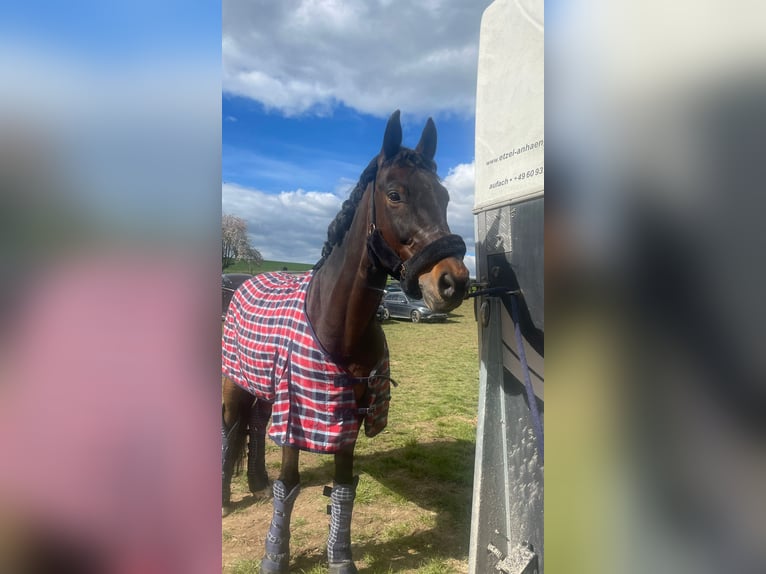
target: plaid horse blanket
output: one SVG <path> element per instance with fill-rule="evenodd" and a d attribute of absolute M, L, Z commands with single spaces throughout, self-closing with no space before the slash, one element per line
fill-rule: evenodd
<path fill-rule="evenodd" d="M 224 322 L 222 346 L 222 372 L 234 382 L 261 400 L 273 403 L 272 420 L 269 435 L 280 447 L 286 445 L 313 452 L 333 453 L 355 442 L 363 419 L 367 436 L 375 436 L 386 427 L 390 392 L 388 349 L 379 365 L 365 379 L 356 379 L 335 363 L 319 344 L 305 313 L 305 300 L 312 272 L 302 274 L 264 273 L 247 280 L 233 296 Z M 354 397 L 353 384 L 367 383 L 364 408 L 360 408 Z"/>

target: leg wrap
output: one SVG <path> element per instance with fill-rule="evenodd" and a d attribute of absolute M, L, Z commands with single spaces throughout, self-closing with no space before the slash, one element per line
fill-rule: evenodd
<path fill-rule="evenodd" d="M 231 427 L 227 429 L 225 422 L 222 421 L 222 506 L 230 506 L 231 489 L 230 486 L 236 464 L 244 445 L 244 433 L 239 421 L 235 422 Z"/>
<path fill-rule="evenodd" d="M 330 531 L 327 550 L 330 569 L 330 574 L 354 574 L 358 571 L 352 561 L 350 529 L 353 508 L 359 476 L 355 476 L 352 485 L 343 485 L 335 484 L 330 493 L 331 503 L 329 507 L 331 516 Z"/>
<path fill-rule="evenodd" d="M 248 424 L 249 432 L 247 473 L 248 485 L 251 492 L 255 493 L 267 487 L 269 483 L 265 463 L 265 436 L 272 409 L 272 404 L 261 400 L 256 400 L 250 410 Z"/>
<path fill-rule="evenodd" d="M 280 479 L 273 482 L 273 504 L 274 510 L 269 530 L 266 536 L 265 553 L 261 563 L 261 572 L 265 574 L 282 574 L 288 572 L 289 560 L 290 518 L 294 503 L 300 491 L 300 485 L 296 485 L 288 494 L 285 485 Z"/>

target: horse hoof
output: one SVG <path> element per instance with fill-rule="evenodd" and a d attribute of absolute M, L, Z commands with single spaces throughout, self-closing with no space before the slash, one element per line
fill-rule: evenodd
<path fill-rule="evenodd" d="M 337 563 L 329 563 L 329 574 L 359 574 L 357 569 L 352 561 L 344 561 Z"/>
<path fill-rule="evenodd" d="M 268 475 L 264 473 L 263 475 L 248 476 L 248 483 L 249 491 L 254 494 L 271 486 L 270 485 Z"/>
<path fill-rule="evenodd" d="M 233 505 L 229 504 L 227 505 L 222 505 L 222 518 L 228 516 L 234 510 Z"/>

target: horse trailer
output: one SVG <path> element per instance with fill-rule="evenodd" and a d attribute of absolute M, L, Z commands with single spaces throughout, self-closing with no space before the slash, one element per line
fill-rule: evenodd
<path fill-rule="evenodd" d="M 478 326 L 480 367 L 480 388 L 469 562 L 469 570 L 472 574 L 496 571 L 512 574 L 543 574 L 543 410 L 544 272 L 543 268 L 544 182 L 544 67 L 544 24 L 542 0 L 495 0 L 484 12 L 481 25 L 477 95 L 475 156 L 475 214 L 477 291 L 474 299 Z"/>

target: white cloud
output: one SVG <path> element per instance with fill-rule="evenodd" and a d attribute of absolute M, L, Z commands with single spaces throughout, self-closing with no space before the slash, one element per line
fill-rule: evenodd
<path fill-rule="evenodd" d="M 290 116 L 303 113 L 326 114 L 340 102 L 363 113 L 385 116 L 397 107 L 410 114 L 456 113 L 471 117 L 474 109 L 480 15 L 489 2 L 447 1 L 413 2 L 406 0 L 373 0 L 362 2 L 340 2 L 336 0 L 300 0 L 277 2 L 270 0 L 227 0 L 223 10 L 223 86 L 225 92 L 250 98 Z"/>
<path fill-rule="evenodd" d="M 475 253 L 475 241 L 473 208 L 474 204 L 474 183 L 475 179 L 474 163 L 460 164 L 450 169 L 447 176 L 443 180 L 443 184 L 450 193 L 450 202 L 448 206 L 448 221 L 451 231 L 462 236 L 466 243 L 468 255 Z M 466 264 L 474 275 L 475 273 L 475 261 L 466 257 Z"/>
<path fill-rule="evenodd" d="M 460 164 L 450 169 L 447 176 L 443 178 L 442 182 L 450 194 L 450 202 L 448 206 L 448 221 L 453 232 L 466 236 L 466 239 L 473 239 L 473 216 L 472 212 L 474 204 L 474 189 L 475 175 L 474 162 L 464 164 Z"/>
<path fill-rule="evenodd" d="M 466 254 L 464 259 L 464 263 L 469 270 L 471 277 L 476 278 L 476 258 L 474 254 Z"/>
<path fill-rule="evenodd" d="M 327 233 L 327 227 L 340 209 L 343 199 L 331 193 L 299 190 L 270 194 L 257 190 L 233 184 L 222 184 L 222 213 L 233 214 L 243 218 L 248 224 L 248 231 L 253 244 L 265 258 L 270 260 L 312 263 L 318 261 Z"/>
<path fill-rule="evenodd" d="M 222 211 L 245 218 L 254 246 L 259 249 L 265 258 L 270 260 L 312 263 L 318 260 L 325 240 L 328 226 L 338 212 L 350 189 L 347 181 L 340 182 L 334 193 L 326 192 L 298 190 L 272 194 L 238 185 L 225 183 L 222 189 Z M 443 182 L 450 194 L 450 203 L 448 209 L 448 220 L 452 232 L 461 235 L 467 243 L 468 253 L 465 261 L 471 272 L 475 275 L 473 197 L 474 191 L 474 164 L 460 164 L 449 171 Z"/>

